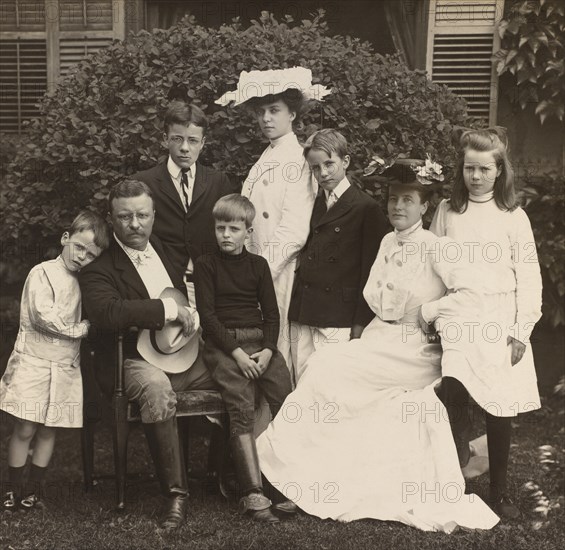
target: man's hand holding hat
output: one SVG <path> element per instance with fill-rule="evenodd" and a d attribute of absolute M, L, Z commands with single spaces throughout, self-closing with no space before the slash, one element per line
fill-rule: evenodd
<path fill-rule="evenodd" d="M 176 320 L 182 324 L 183 328 L 183 334 L 186 338 L 193 332 L 195 324 L 193 316 L 189 308 L 181 305 L 177 305 L 178 309 L 177 319 Z"/>

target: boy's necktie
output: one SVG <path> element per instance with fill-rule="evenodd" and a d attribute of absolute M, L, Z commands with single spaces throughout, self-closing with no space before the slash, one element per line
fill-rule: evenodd
<path fill-rule="evenodd" d="M 182 174 L 181 179 L 181 187 L 184 199 L 184 203 L 186 211 L 188 211 L 190 204 L 188 192 L 189 192 L 189 188 L 188 173 L 190 172 L 190 168 L 186 169 L 181 169 Z"/>
<path fill-rule="evenodd" d="M 327 199 L 327 210 L 329 210 L 337 201 L 338 200 L 336 194 L 332 191 Z"/>

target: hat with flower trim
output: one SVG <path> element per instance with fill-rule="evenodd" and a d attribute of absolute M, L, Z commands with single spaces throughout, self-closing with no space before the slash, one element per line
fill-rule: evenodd
<path fill-rule="evenodd" d="M 382 185 L 391 185 L 396 184 L 429 186 L 444 181 L 443 168 L 441 164 L 432 161 L 428 154 L 426 160 L 397 158 L 391 166 L 384 166 L 382 170 L 379 174 L 374 176 L 377 182 Z"/>

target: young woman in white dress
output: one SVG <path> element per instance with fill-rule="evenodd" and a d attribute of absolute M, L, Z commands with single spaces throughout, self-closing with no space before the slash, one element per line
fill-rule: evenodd
<path fill-rule="evenodd" d="M 511 419 L 520 413 L 538 409 L 540 405 L 535 368 L 529 339 L 534 326 L 541 316 L 542 285 L 534 237 L 528 217 L 518 205 L 514 189 L 512 168 L 508 158 L 504 128 L 469 130 L 460 135 L 460 159 L 450 199 L 441 201 L 429 229 L 439 236 L 448 236 L 467 249 L 471 255 L 471 268 L 477 280 L 483 281 L 484 289 L 481 300 L 484 310 L 480 325 L 474 326 L 472 342 L 453 342 L 443 339 L 444 354 L 442 364 L 446 406 L 454 422 L 454 432 L 462 466 L 468 461 L 469 451 L 465 435 L 465 410 L 469 394 L 485 410 L 490 476 L 490 504 L 499 515 L 517 519 L 519 512 L 506 495 L 506 482 L 510 444 Z"/>
<path fill-rule="evenodd" d="M 289 69 L 241 72 L 237 90 L 225 94 L 215 102 L 225 106 L 232 100 L 235 106 L 244 103 L 251 109 L 264 136 L 269 139 L 269 144 L 259 159 L 251 169 L 243 185 L 242 194 L 251 200 L 257 212 L 248 246 L 251 252 L 261 255 L 268 261 L 273 279 L 280 315 L 280 333 L 277 345 L 292 374 L 288 312 L 298 253 L 306 242 L 309 231 L 309 224 L 315 198 L 317 187 L 303 155 L 303 148 L 293 130 L 293 126 L 298 120 L 305 100 L 320 99 L 331 92 L 319 85 L 313 86 L 311 70 L 299 67 Z"/>
<path fill-rule="evenodd" d="M 444 252 L 453 242 L 423 229 L 421 218 L 428 206 L 429 188 L 417 182 L 411 168 L 397 164 L 383 174 L 389 181 L 388 213 L 395 230 L 384 237 L 364 291 L 364 297 L 376 316 L 359 339 L 322 349 L 308 358 L 306 370 L 295 391 L 288 396 L 280 412 L 256 442 L 263 473 L 274 486 L 306 512 L 319 517 L 348 521 L 364 518 L 399 521 L 422 529 L 450 532 L 457 526 L 487 529 L 498 523 L 498 517 L 475 495 L 467 495 L 446 411 L 434 390 L 441 376 L 441 346 L 429 342 L 420 327 L 420 316 L 429 321 L 459 317 L 473 318 L 476 298 L 467 280 L 465 262 L 451 262 Z"/>

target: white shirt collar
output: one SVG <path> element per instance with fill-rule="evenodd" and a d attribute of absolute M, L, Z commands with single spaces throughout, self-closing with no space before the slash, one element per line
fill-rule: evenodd
<path fill-rule="evenodd" d="M 140 251 L 127 246 L 119 240 L 114 233 L 114 238 L 127 255 L 145 287 L 150 298 L 154 299 L 159 298 L 164 288 L 173 286 L 170 276 L 166 268 L 158 254 L 149 242 L 144 251 Z M 167 298 L 163 300 L 165 310 L 165 320 L 169 321 L 176 319 L 178 312 L 176 303 Z"/>
<path fill-rule="evenodd" d="M 181 173 L 182 169 L 174 162 L 169 155 L 167 163 L 167 169 L 170 175 L 175 181 L 179 181 L 181 177 Z M 196 171 L 196 162 L 190 166 L 188 174 L 188 179 L 194 179 Z"/>
<path fill-rule="evenodd" d="M 334 193 L 336 197 L 336 199 L 339 199 L 351 185 L 347 178 L 348 177 L 344 177 L 338 185 L 331 191 L 324 190 L 326 201 L 330 198 L 329 197 L 330 193 Z"/>

